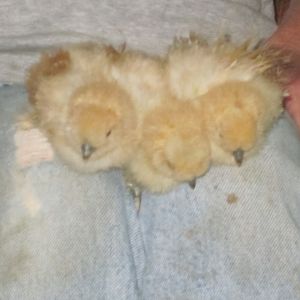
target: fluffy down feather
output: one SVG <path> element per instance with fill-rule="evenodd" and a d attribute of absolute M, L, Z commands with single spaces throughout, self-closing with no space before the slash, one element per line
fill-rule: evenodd
<path fill-rule="evenodd" d="M 161 58 L 149 55 L 145 53 L 133 50 L 129 51 L 125 50 L 114 63 L 111 73 L 114 80 L 129 94 L 137 113 L 138 127 L 141 129 L 145 115 L 151 110 L 168 100 L 170 96 L 168 92 L 164 66 L 164 62 Z"/>
<path fill-rule="evenodd" d="M 208 170 L 210 163 L 210 145 L 201 121 L 201 107 L 196 109 L 192 102 L 188 103 L 173 100 L 158 107 L 148 113 L 145 118 L 143 124 L 142 138 L 136 154 L 134 158 L 130 163 L 127 170 L 127 176 L 138 185 L 152 192 L 165 192 L 182 182 L 188 182 L 203 174 Z"/>
<path fill-rule="evenodd" d="M 184 38 L 176 39 L 168 52 L 166 60 L 166 72 L 167 80 L 171 93 L 176 97 L 184 101 L 196 99 L 207 92 L 211 87 L 225 82 L 234 80 L 247 81 L 252 79 L 259 74 L 266 72 L 272 65 L 272 54 L 269 55 L 266 49 L 260 47 L 254 49 L 249 46 L 250 42 L 247 41 L 240 45 L 235 45 L 226 37 L 221 38 L 209 45 L 204 39 L 199 36 L 191 34 L 190 38 Z"/>

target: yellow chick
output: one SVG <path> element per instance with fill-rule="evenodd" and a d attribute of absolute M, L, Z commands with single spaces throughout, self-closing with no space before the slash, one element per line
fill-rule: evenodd
<path fill-rule="evenodd" d="M 171 94 L 183 101 L 193 101 L 204 108 L 205 125 L 207 129 L 207 133 L 211 143 L 212 159 L 213 163 L 234 163 L 241 164 L 244 157 L 255 152 L 262 141 L 264 135 L 279 116 L 281 111 L 282 92 L 278 86 L 264 75 L 272 66 L 272 55 L 268 56 L 266 49 L 262 48 L 251 49 L 248 42 L 238 45 L 231 43 L 226 37 L 218 40 L 210 45 L 198 36 L 192 35 L 188 38 L 176 40 L 167 55 L 166 73 Z"/>
<path fill-rule="evenodd" d="M 244 158 L 256 152 L 261 145 L 265 135 L 282 112 L 282 92 L 278 86 L 262 76 L 258 76 L 250 81 L 228 81 L 211 88 L 206 94 L 202 96 L 199 105 L 203 106 L 204 114 L 205 124 L 211 144 L 211 151 L 212 159 L 213 163 L 230 164 L 234 163 L 241 165 Z"/>
<path fill-rule="evenodd" d="M 189 182 L 202 175 L 208 170 L 210 163 L 210 145 L 201 122 L 201 109 L 194 107 L 193 103 L 186 103 L 174 100 L 165 103 L 149 112 L 146 116 L 143 123 L 142 137 L 137 151 L 127 167 L 127 178 L 142 188 L 157 193 L 162 193 L 168 191 L 175 186 L 183 182 Z"/>
<path fill-rule="evenodd" d="M 121 166 L 126 162 L 132 154 L 136 141 L 136 114 L 131 100 L 127 92 L 111 78 L 111 67 L 119 54 L 110 47 L 85 44 L 70 47 L 51 55 L 43 56 L 40 62 L 29 71 L 27 83 L 30 101 L 33 105 L 33 109 L 37 118 L 36 123 L 45 133 L 59 155 L 70 165 L 79 171 L 88 172 L 93 172 Z"/>

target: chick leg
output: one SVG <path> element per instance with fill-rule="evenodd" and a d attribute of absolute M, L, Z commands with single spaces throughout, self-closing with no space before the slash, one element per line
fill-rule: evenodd
<path fill-rule="evenodd" d="M 141 205 L 142 197 L 142 192 L 139 186 L 136 184 L 134 182 L 131 178 L 131 176 L 126 172 L 124 172 L 123 175 L 124 180 L 128 190 L 132 196 L 134 201 L 135 206 L 137 211 L 137 213 L 139 213 Z"/>
<path fill-rule="evenodd" d="M 133 198 L 134 202 L 137 212 L 138 213 L 139 213 L 141 205 L 142 197 L 142 193 L 140 188 L 136 185 L 131 182 L 127 182 L 127 187 L 129 191 Z"/>
<path fill-rule="evenodd" d="M 133 197 L 135 206 L 137 210 L 137 213 L 139 213 L 141 205 L 142 197 L 142 193 L 140 188 L 136 186 L 132 187 L 131 191 L 130 191 Z"/>

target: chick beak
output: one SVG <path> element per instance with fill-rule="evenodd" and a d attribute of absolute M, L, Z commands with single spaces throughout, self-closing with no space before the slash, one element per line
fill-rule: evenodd
<path fill-rule="evenodd" d="M 233 153 L 232 153 L 236 162 L 238 166 L 242 166 L 241 165 L 243 161 L 244 155 L 244 150 L 243 150 L 240 148 L 236 149 L 238 150 L 233 151 Z"/>
<path fill-rule="evenodd" d="M 188 184 L 190 187 L 190 188 L 194 190 L 196 186 L 196 178 L 194 178 L 194 179 L 188 182 Z"/>
<path fill-rule="evenodd" d="M 92 154 L 95 150 L 95 148 L 89 144 L 87 143 L 83 144 L 82 143 L 81 148 L 82 158 L 85 160 L 89 159 Z"/>

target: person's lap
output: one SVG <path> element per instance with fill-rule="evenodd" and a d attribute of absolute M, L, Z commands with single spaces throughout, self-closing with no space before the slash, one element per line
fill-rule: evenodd
<path fill-rule="evenodd" d="M 121 174 L 115 171 L 92 175 L 79 175 L 57 161 L 33 166 L 25 170 L 18 170 L 15 164 L 13 139 L 15 130 L 14 122 L 18 112 L 24 107 L 26 99 L 24 87 L 0 87 L 0 117 L 2 124 L 7 124 L 0 133 L 1 154 L 0 217 L 0 299 L 97 299 L 101 298 L 114 299 L 136 299 L 139 272 L 143 264 L 143 250 L 137 224 L 134 206 L 121 180 Z"/>
<path fill-rule="evenodd" d="M 280 298 L 284 295 L 296 300 L 299 290 L 300 234 L 299 230 L 300 204 L 300 184 L 298 175 L 300 170 L 300 143 L 295 130 L 285 117 L 276 125 L 268 139 L 268 143 L 258 155 L 244 163 L 242 167 L 214 167 L 203 177 L 198 179 L 196 190 L 191 190 L 188 185 L 182 185 L 167 195 L 152 195 L 145 193 L 139 217 L 137 218 L 133 202 L 125 188 L 119 171 L 115 171 L 92 175 L 78 175 L 59 162 L 44 163 L 21 172 L 15 169 L 13 140 L 15 116 L 24 106 L 26 96 L 23 88 L 17 87 L 2 87 L 0 91 L 1 119 L 8 124 L 1 132 L 0 139 L 5 148 L 1 148 L 1 197 L 0 298 L 9 299 L 52 299 L 59 295 L 59 299 L 94 299 L 103 298 L 134 299 L 142 296 L 146 299 L 194 299 L 227 298 L 264 299 Z"/>

